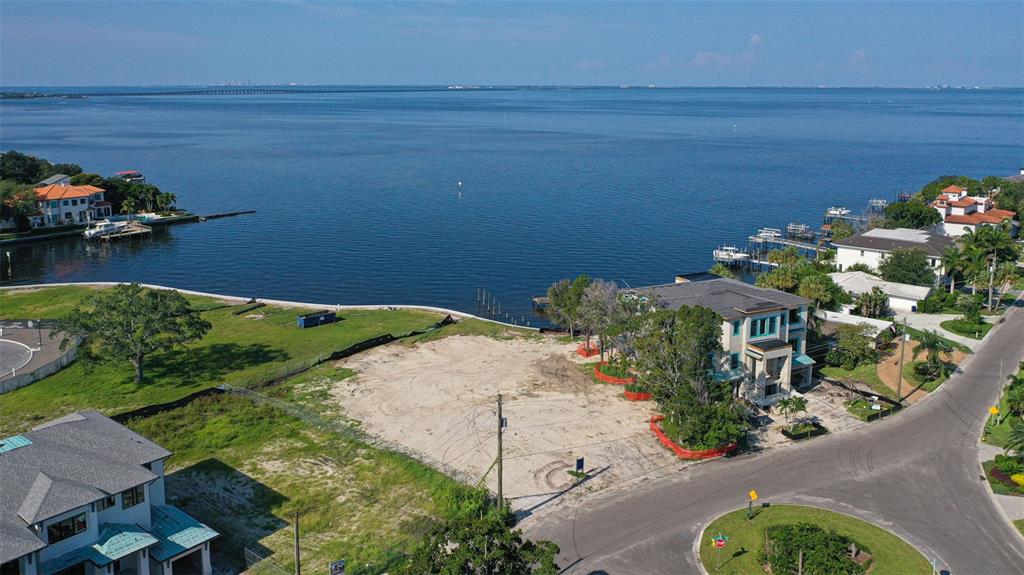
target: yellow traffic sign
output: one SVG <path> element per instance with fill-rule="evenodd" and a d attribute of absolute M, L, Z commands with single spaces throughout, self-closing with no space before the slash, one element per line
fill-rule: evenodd
<path fill-rule="evenodd" d="M 755 501 L 758 499 L 758 495 L 756 491 L 757 490 L 751 490 L 748 494 L 750 498 L 751 501 Z"/>
<path fill-rule="evenodd" d="M 999 414 L 999 408 L 996 406 L 991 406 L 989 409 L 990 414 L 995 415 Z"/>

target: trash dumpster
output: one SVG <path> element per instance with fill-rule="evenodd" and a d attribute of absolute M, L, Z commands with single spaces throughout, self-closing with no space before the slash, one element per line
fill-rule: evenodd
<path fill-rule="evenodd" d="M 336 314 L 334 311 L 326 310 L 322 310 L 315 312 L 297 316 L 297 323 L 299 328 L 307 328 L 332 323 L 336 321 Z"/>

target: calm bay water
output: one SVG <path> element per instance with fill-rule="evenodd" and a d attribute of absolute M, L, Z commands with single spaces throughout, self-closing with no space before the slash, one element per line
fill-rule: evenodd
<path fill-rule="evenodd" d="M 476 288 L 486 288 L 512 313 L 530 318 L 530 295 L 541 294 L 552 281 L 582 273 L 637 285 L 670 282 L 676 273 L 708 269 L 711 250 L 722 244 L 740 244 L 760 226 L 783 227 L 792 220 L 819 226 L 824 210 L 834 204 L 860 210 L 872 196 L 891 199 L 898 190 L 914 190 L 941 174 L 1010 175 L 1024 163 L 1024 90 L 977 91 L 764 89 L 694 89 L 660 90 L 587 89 L 460 92 L 399 92 L 241 96 L 163 96 L 12 100 L 0 102 L 0 146 L 107 174 L 124 169 L 141 169 L 152 183 L 177 194 L 179 206 L 201 214 L 254 209 L 256 214 L 170 228 L 148 240 L 102 246 L 73 240 L 9 247 L 14 264 L 3 258 L 4 284 L 67 281 L 138 281 L 238 295 L 334 303 L 428 304 L 475 311 Z"/>

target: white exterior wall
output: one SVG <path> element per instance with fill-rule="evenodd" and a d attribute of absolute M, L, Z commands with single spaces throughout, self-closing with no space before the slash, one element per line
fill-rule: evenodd
<path fill-rule="evenodd" d="M 917 303 L 917 300 L 899 297 L 889 296 L 889 306 L 893 311 L 912 312 Z"/>
<path fill-rule="evenodd" d="M 166 505 L 165 496 L 164 469 L 164 460 L 158 460 L 151 463 L 151 471 L 159 477 L 148 486 L 149 491 L 147 494 L 147 503 L 155 505 Z"/>
<path fill-rule="evenodd" d="M 99 539 L 97 515 L 92 509 L 92 505 L 90 504 L 44 521 L 39 536 L 48 542 L 47 526 L 85 512 L 87 529 L 83 532 L 59 542 L 47 545 L 47 547 L 39 551 L 39 562 L 45 562 L 76 549 L 93 543 Z"/>
<path fill-rule="evenodd" d="M 955 223 L 951 223 L 943 222 L 942 229 L 944 235 L 951 237 L 960 237 L 967 233 L 968 230 L 972 231 L 976 231 L 976 226 L 971 224 Z"/>
<path fill-rule="evenodd" d="M 836 264 L 839 271 L 848 271 L 850 266 L 860 263 L 867 265 L 873 269 L 877 270 L 881 262 L 884 252 L 841 246 L 837 246 L 836 253 Z"/>

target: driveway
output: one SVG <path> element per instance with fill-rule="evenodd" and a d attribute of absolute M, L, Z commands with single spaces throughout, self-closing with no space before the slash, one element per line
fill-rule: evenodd
<path fill-rule="evenodd" d="M 900 314 L 896 316 L 897 321 L 904 322 L 911 327 L 917 329 L 925 331 L 936 331 L 940 335 L 948 339 L 963 345 L 969 349 L 975 350 L 982 341 L 957 335 L 942 328 L 940 324 L 945 321 L 960 318 L 963 314 Z M 986 317 L 984 319 L 991 323 L 999 320 L 1001 316 Z"/>
<path fill-rule="evenodd" d="M 746 506 L 746 492 L 755 488 L 766 502 L 808 504 L 854 515 L 895 532 L 948 572 L 956 574 L 1019 573 L 1024 565 L 1024 541 L 993 497 L 979 467 L 979 439 L 987 417 L 987 408 L 997 400 L 1001 387 L 999 364 L 1013 366 L 1024 357 L 1024 310 L 1015 307 L 946 383 L 927 399 L 902 413 L 848 432 L 817 438 L 804 445 L 710 462 L 688 468 L 674 477 L 625 483 L 619 488 L 607 490 L 577 505 L 567 503 L 525 519 L 522 524 L 530 537 L 553 540 L 561 547 L 559 562 L 567 574 L 700 573 L 693 549 L 703 526 L 716 516 Z"/>

